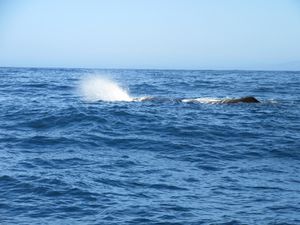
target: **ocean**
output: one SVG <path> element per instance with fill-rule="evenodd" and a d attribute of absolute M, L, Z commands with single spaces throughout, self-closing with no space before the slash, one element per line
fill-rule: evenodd
<path fill-rule="evenodd" d="M 4 68 L 0 68 L 0 224 L 167 224 L 300 224 L 300 72 L 269 71 L 157 70 L 83 69 Z M 217 100 L 253 96 L 261 103 L 220 104 Z"/>

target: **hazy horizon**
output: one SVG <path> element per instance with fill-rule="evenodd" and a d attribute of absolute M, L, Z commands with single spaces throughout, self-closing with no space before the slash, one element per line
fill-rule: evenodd
<path fill-rule="evenodd" d="M 31 0 L 25 2 L 0 0 L 0 67 L 74 68 L 121 69 L 212 70 L 283 70 L 300 71 L 300 23 L 300 3 L 295 0 L 275 0 L 243 2 L 235 0 L 223 2 L 215 1 L 157 1 L 118 0 L 108 1 L 68 1 L 60 2 L 56 0 L 39 2 Z"/>
<path fill-rule="evenodd" d="M 47 69 L 51 70 L 60 69 L 64 69 L 69 70 L 76 69 L 81 70 L 79 69 L 86 70 L 139 70 L 144 71 L 142 70 L 165 71 L 245 71 L 272 72 L 300 72 L 300 69 L 249 69 L 233 69 L 235 68 L 229 69 L 231 68 L 225 69 L 218 68 L 214 69 L 206 68 L 195 69 L 183 68 L 185 69 L 177 68 L 125 68 L 117 67 L 113 68 L 97 67 L 70 67 L 66 66 L 64 67 L 48 66 L 50 67 L 45 66 L 39 67 L 41 66 L 0 66 L 0 68 L 4 68 L 27 69 Z"/>

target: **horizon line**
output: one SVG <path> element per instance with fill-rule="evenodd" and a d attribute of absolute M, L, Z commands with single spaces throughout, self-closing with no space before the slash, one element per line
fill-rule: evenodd
<path fill-rule="evenodd" d="M 44 66 L 40 67 L 36 66 L 0 66 L 1 70 L 3 68 L 8 68 L 27 69 L 50 69 L 48 70 L 55 69 L 77 69 L 96 70 L 148 70 L 167 71 L 247 71 L 268 72 L 300 72 L 300 69 L 293 70 L 291 69 L 280 69 L 276 70 L 272 69 L 218 69 L 210 69 L 206 68 L 200 69 L 182 69 L 178 68 L 174 69 L 164 68 L 118 68 L 112 68 L 82 67 L 63 67 L 57 66 L 59 67 L 53 66 Z"/>

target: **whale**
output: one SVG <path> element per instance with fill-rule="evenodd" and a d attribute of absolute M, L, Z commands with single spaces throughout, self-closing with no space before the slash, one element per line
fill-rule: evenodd
<path fill-rule="evenodd" d="M 186 103 L 198 103 L 217 104 L 225 104 L 244 103 L 260 103 L 260 101 L 254 97 L 253 96 L 249 96 L 238 98 L 214 99 L 216 98 L 188 98 L 190 99 L 184 98 L 173 98 L 175 99 L 166 98 L 152 97 L 148 96 L 148 97 L 135 98 L 133 101 L 145 102 L 146 101 L 164 103 L 162 102 L 167 102 Z"/>
<path fill-rule="evenodd" d="M 228 99 L 220 100 L 220 103 L 230 104 L 235 103 L 259 103 L 261 102 L 254 97 L 252 96 L 247 96 L 245 97 L 233 99 Z"/>
<path fill-rule="evenodd" d="M 188 103 L 198 103 L 215 104 L 226 104 L 243 103 L 259 103 L 261 102 L 254 97 L 252 96 L 245 96 L 247 97 L 235 98 L 227 98 L 223 99 L 209 98 L 198 98 L 182 99 L 181 102 Z"/>

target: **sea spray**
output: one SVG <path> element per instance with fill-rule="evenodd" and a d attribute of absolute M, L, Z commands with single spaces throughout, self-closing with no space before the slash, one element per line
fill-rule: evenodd
<path fill-rule="evenodd" d="M 133 100 L 127 92 L 114 81 L 110 79 L 101 77 L 99 76 L 90 76 L 92 77 L 87 77 L 83 79 L 82 80 L 79 88 L 80 92 L 87 101 L 131 101 Z"/>

